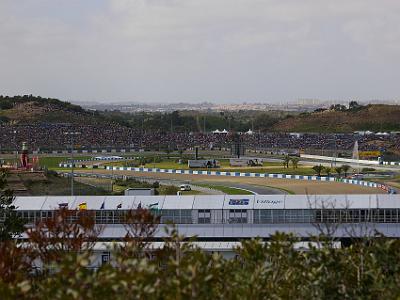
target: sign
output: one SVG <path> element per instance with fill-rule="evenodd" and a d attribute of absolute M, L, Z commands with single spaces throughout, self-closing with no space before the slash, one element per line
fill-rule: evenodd
<path fill-rule="evenodd" d="M 249 203 L 249 199 L 230 199 L 229 201 L 229 205 L 248 205 Z"/>
<path fill-rule="evenodd" d="M 283 197 L 278 195 L 274 196 L 274 195 L 269 196 L 267 195 L 257 195 L 255 198 L 254 205 L 254 209 L 284 209 L 285 207 L 285 198 L 283 195 Z"/>
<path fill-rule="evenodd" d="M 359 153 L 359 157 L 362 158 L 375 158 L 381 156 L 381 152 L 379 151 L 360 151 Z"/>
<path fill-rule="evenodd" d="M 282 204 L 283 202 L 283 200 L 276 200 L 264 199 L 260 199 L 262 200 L 257 200 L 256 203 L 262 204 L 266 204 L 275 205 Z"/>

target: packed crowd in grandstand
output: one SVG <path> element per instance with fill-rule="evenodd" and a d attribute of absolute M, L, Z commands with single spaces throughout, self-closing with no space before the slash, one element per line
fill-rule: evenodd
<path fill-rule="evenodd" d="M 138 149 L 163 149 L 167 146 L 171 149 L 188 149 L 197 146 L 204 148 L 228 148 L 235 140 L 235 135 L 231 133 L 226 134 L 181 132 L 165 132 L 155 131 L 151 132 L 115 125 L 88 125 L 47 124 L 43 125 L 0 125 L 0 150 L 13 150 L 26 141 L 30 149 L 53 150 L 61 150 L 69 148 L 72 142 L 75 146 L 84 149 L 115 148 Z M 374 134 L 362 135 L 354 133 L 342 134 L 321 134 L 261 133 L 255 132 L 251 134 L 245 133 L 240 135 L 241 142 L 250 148 L 256 149 L 332 149 L 351 150 L 357 139 L 359 145 L 359 149 L 371 151 L 380 150 L 389 143 L 393 145 L 400 145 L 400 135 L 394 134 L 378 135 Z"/>

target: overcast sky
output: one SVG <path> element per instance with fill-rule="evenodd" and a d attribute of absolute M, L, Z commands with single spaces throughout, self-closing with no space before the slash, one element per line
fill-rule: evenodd
<path fill-rule="evenodd" d="M 155 0 L 0 0 L 0 95 L 32 94 L 72 101 L 193 102 L 201 101 L 224 102 L 248 101 L 273 102 L 293 100 L 300 98 L 343 99 L 400 99 L 400 0 Z"/>

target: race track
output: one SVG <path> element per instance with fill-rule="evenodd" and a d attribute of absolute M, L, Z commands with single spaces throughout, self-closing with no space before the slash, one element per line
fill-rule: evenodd
<path fill-rule="evenodd" d="M 82 170 L 76 169 L 75 173 L 107 174 L 124 175 L 129 176 L 151 178 L 162 180 L 166 180 L 170 179 L 177 180 L 194 184 L 199 184 L 203 182 L 210 182 L 215 185 L 224 185 L 234 187 L 240 185 L 249 187 L 251 186 L 253 191 L 259 194 L 266 193 L 277 193 L 276 189 L 285 191 L 296 194 L 381 194 L 386 193 L 380 189 L 336 182 L 311 181 L 271 178 L 237 177 L 230 177 L 229 179 L 225 177 L 201 175 L 180 174 L 158 173 L 123 171 L 96 169 L 90 169 Z M 262 192 L 260 193 L 257 190 Z"/>

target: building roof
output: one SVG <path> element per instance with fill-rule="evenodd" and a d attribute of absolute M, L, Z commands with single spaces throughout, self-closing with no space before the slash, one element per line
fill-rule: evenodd
<path fill-rule="evenodd" d="M 366 194 L 364 195 L 207 195 L 185 196 L 73 196 L 51 196 L 29 197 L 16 197 L 14 203 L 18 210 L 51 210 L 58 209 L 62 204 L 67 205 L 69 209 L 77 209 L 80 203 L 86 203 L 88 210 L 98 210 L 102 208 L 106 210 L 125 209 L 136 209 L 140 204 L 142 208 L 171 209 L 296 209 L 319 208 L 352 208 L 356 209 L 367 208 L 400 208 L 400 195 L 394 194 L 377 195 L 375 194 Z"/>

